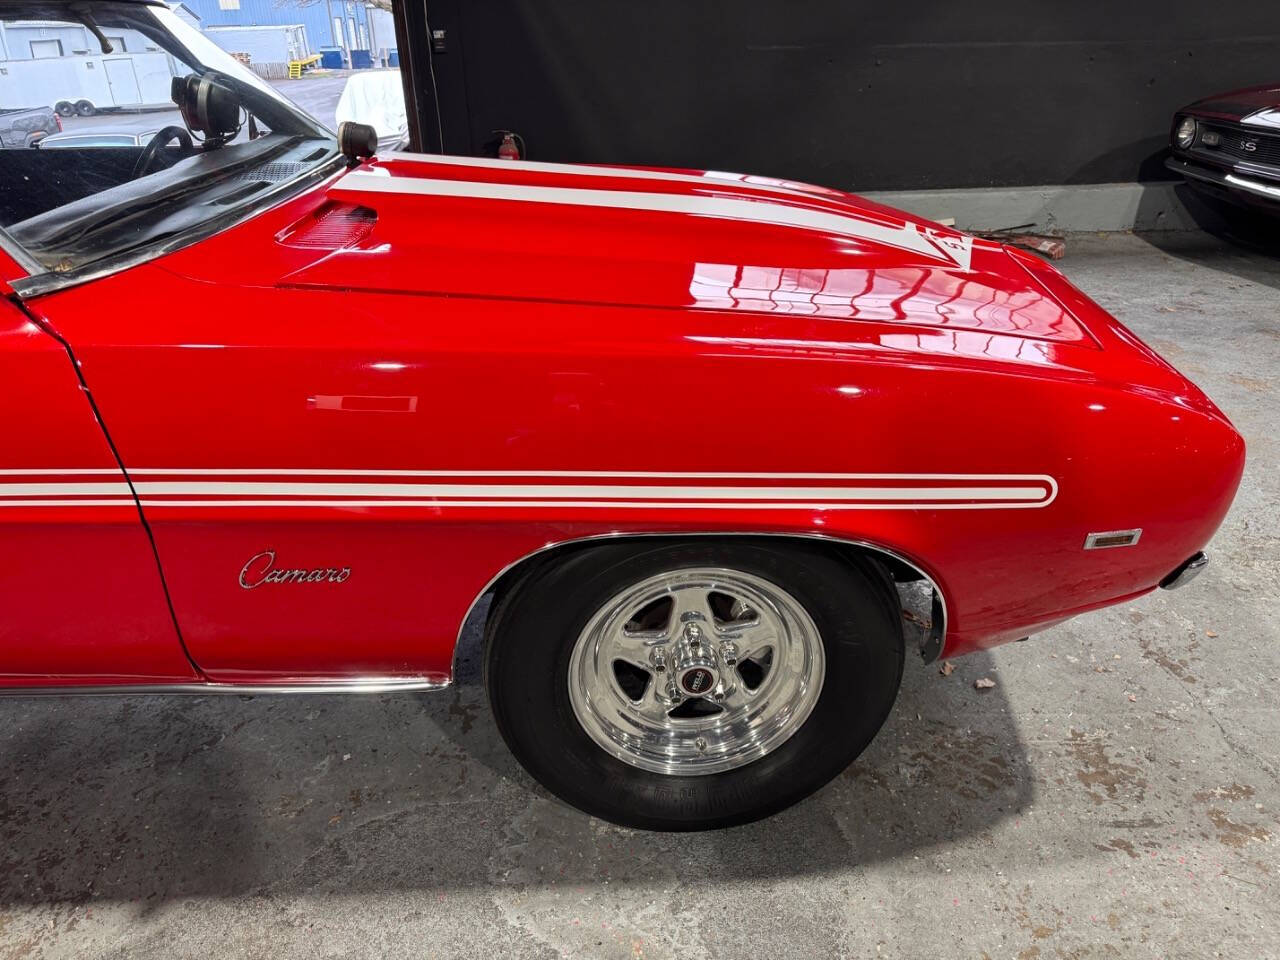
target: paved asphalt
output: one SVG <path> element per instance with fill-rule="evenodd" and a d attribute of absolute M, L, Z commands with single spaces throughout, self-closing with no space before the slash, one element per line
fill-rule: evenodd
<path fill-rule="evenodd" d="M 1021 643 L 959 659 L 951 676 L 912 660 L 889 724 L 861 759 L 812 799 L 761 824 L 698 835 L 661 835 L 616 828 L 568 809 L 525 777 L 499 740 L 470 656 L 454 689 L 427 696 L 337 697 L 0 699 L 0 957 L 93 958 L 326 957 L 641 958 L 1267 958 L 1280 952 L 1280 525 L 1280 407 L 1280 261 L 1196 236 L 1159 240 L 1119 235 L 1070 239 L 1062 267 L 1077 283 L 1207 389 L 1247 436 L 1251 455 L 1239 499 L 1211 548 L 1215 561 L 1194 585 L 1079 618 Z"/>

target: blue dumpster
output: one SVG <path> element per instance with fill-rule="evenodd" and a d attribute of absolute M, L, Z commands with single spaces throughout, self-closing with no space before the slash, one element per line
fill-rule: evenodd
<path fill-rule="evenodd" d="M 398 49 L 391 49 L 388 53 L 388 67 L 395 68 L 399 68 L 400 65 L 398 53 Z"/>
<path fill-rule="evenodd" d="M 353 69 L 365 69 L 373 67 L 373 59 L 370 51 L 366 49 L 354 49 L 350 51 Z"/>
<path fill-rule="evenodd" d="M 343 60 L 343 55 L 341 49 L 321 49 L 321 66 L 326 69 L 342 69 L 344 65 Z"/>

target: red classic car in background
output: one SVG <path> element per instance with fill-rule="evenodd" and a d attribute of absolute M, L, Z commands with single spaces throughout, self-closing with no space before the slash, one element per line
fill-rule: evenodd
<path fill-rule="evenodd" d="M 922 581 L 934 594 L 924 657 L 964 654 L 1190 577 L 1234 496 L 1245 451 L 1232 425 L 1196 387 L 1039 259 L 826 188 L 722 173 L 544 164 L 405 154 L 348 161 L 331 135 L 159 4 L 0 2 L 6 22 L 60 17 L 93 33 L 136 31 L 180 64 L 172 89 L 192 130 L 165 128 L 147 146 L 0 151 L 0 212 L 0 537 L 0 683 L 24 693 L 78 689 L 167 692 L 408 690 L 447 685 L 461 625 L 487 593 L 486 681 L 499 726 L 520 761 L 553 792 L 598 816 L 648 828 L 686 829 L 746 822 L 801 799 L 844 768 L 871 740 L 893 704 L 905 658 L 897 582 Z"/>
<path fill-rule="evenodd" d="M 1175 115 L 1171 137 L 1172 154 L 1166 162 L 1167 167 L 1183 176 L 1190 185 L 1214 198 L 1273 214 L 1280 213 L 1280 86 L 1268 85 L 1213 96 L 1184 107 Z"/>

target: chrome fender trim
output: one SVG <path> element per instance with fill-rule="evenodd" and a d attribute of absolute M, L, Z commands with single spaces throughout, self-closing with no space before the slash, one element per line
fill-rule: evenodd
<path fill-rule="evenodd" d="M 508 563 L 492 576 L 469 605 L 458 627 L 451 662 L 451 678 L 456 675 L 458 652 L 461 646 L 463 631 L 479 603 L 505 575 L 528 560 L 554 549 L 580 544 L 625 539 L 688 538 L 701 537 L 739 537 L 800 539 L 817 540 L 875 552 L 895 560 L 917 573 L 932 590 L 933 598 L 932 622 L 921 655 L 927 664 L 940 658 L 945 646 L 947 615 L 946 598 L 937 581 L 920 563 L 880 544 L 824 534 L 779 532 L 722 531 L 674 532 L 632 532 L 628 531 L 594 535 L 551 542 Z"/>

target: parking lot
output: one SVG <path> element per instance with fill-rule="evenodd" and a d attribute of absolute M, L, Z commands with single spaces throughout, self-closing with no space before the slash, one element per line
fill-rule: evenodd
<path fill-rule="evenodd" d="M 951 675 L 911 660 L 893 716 L 862 758 L 812 799 L 753 826 L 693 835 L 644 834 L 593 820 L 547 795 L 517 766 L 493 728 L 473 648 L 454 689 L 423 696 L 0 699 L 0 822 L 3 826 L 0 922 L 6 957 L 454 956 L 755 957 L 1262 957 L 1274 955 L 1280 923 L 1280 723 L 1272 706 L 1280 676 L 1280 433 L 1272 373 L 1280 362 L 1280 267 L 1275 257 L 1198 234 L 1141 237 L 1071 237 L 1062 267 L 1071 278 L 1203 387 L 1235 422 L 1251 448 L 1242 490 L 1210 549 L 1214 562 L 1194 585 L 1082 617 L 1020 643 L 956 660 Z M 279 86 L 318 116 L 341 77 Z"/>
<path fill-rule="evenodd" d="M 299 80 L 282 80 L 270 81 L 272 86 L 330 129 L 336 126 L 334 111 L 350 71 L 311 72 Z M 153 132 L 167 125 L 182 125 L 181 117 L 175 108 L 166 110 L 120 111 L 104 112 L 88 118 L 76 116 L 60 119 L 65 132 Z"/>

